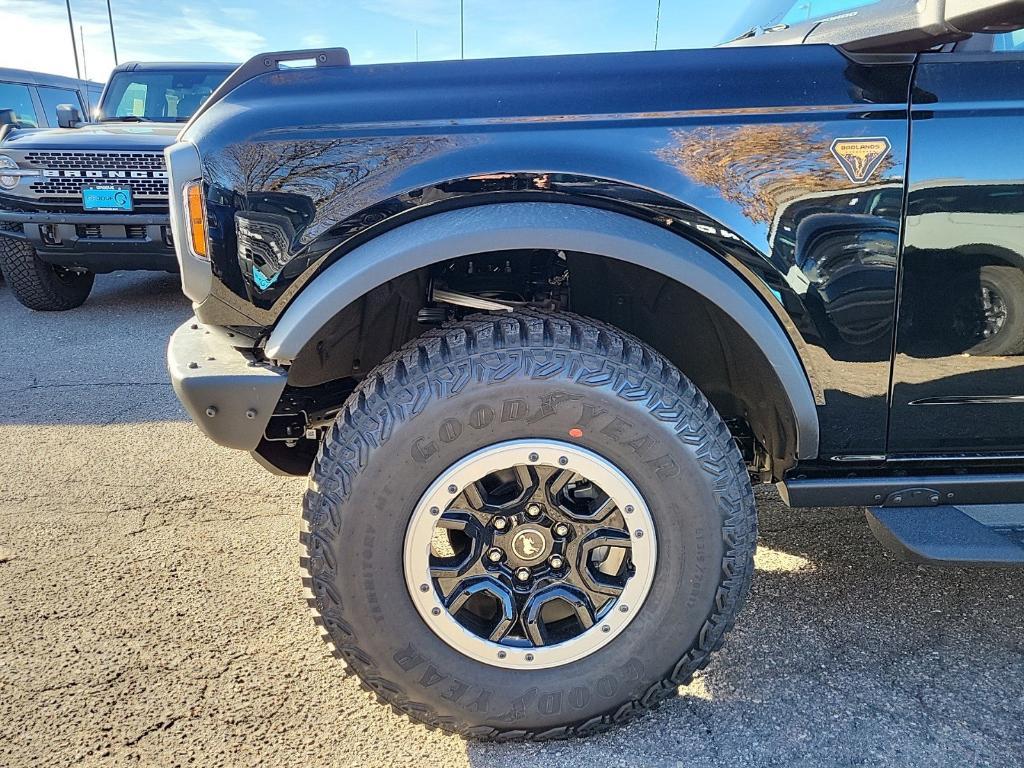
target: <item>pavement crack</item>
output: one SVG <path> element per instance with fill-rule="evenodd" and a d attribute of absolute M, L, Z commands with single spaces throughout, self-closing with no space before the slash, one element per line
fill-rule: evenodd
<path fill-rule="evenodd" d="M 194 522 L 201 523 L 226 522 L 240 523 L 253 520 L 277 518 L 284 517 L 294 517 L 294 513 L 287 512 L 285 513 L 280 513 L 258 514 L 239 517 L 231 516 L 215 518 L 205 518 Z"/>
<path fill-rule="evenodd" d="M 109 688 L 124 679 L 126 672 L 121 670 L 106 679 L 91 683 L 85 684 L 77 680 L 67 682 L 38 688 L 19 688 L 24 692 L 36 695 L 58 691 L 62 691 L 79 687 L 90 690 Z"/>
<path fill-rule="evenodd" d="M 123 387 L 158 386 L 163 386 L 167 387 L 172 386 L 168 380 L 163 382 L 73 382 L 41 384 L 37 383 L 33 383 L 19 391 L 25 391 L 51 389 L 59 389 L 89 387 L 101 387 L 108 388 Z"/>
<path fill-rule="evenodd" d="M 196 501 L 196 497 L 192 495 L 184 495 L 178 497 L 162 500 L 158 499 L 151 502 L 138 504 L 114 511 L 144 511 L 138 528 L 127 532 L 126 536 L 132 537 L 142 533 L 158 529 L 172 524 L 171 520 L 166 518 L 158 524 L 149 526 L 148 522 L 153 513 L 164 512 L 174 505 Z"/>
<path fill-rule="evenodd" d="M 713 764 L 722 764 L 722 751 L 715 730 L 715 720 L 713 714 L 709 709 L 706 702 L 697 697 L 686 695 L 685 691 L 681 698 L 684 705 L 698 720 L 706 732 L 707 742 L 713 757 Z"/>
<path fill-rule="evenodd" d="M 177 722 L 188 717 L 188 714 L 176 714 L 159 721 L 145 729 L 139 735 L 128 741 L 124 742 L 123 746 L 130 747 L 136 746 L 143 740 L 149 736 L 160 731 L 165 731 L 169 729 Z"/>

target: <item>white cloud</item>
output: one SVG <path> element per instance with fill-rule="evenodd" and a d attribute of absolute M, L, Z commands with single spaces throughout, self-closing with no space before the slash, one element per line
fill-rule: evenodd
<path fill-rule="evenodd" d="M 246 21 L 248 9 L 235 7 L 222 9 L 139 0 L 118 0 L 113 9 L 120 61 L 140 60 L 144 61 L 206 59 L 240 62 L 269 47 L 263 35 L 245 28 L 259 20 Z M 0 49 L 0 67 L 11 67 L 74 76 L 75 70 L 64 3 L 53 0 L 0 0 L 0 27 L 4 42 Z M 76 0 L 72 4 L 77 44 L 79 26 L 84 31 L 86 64 L 90 78 L 104 81 L 114 65 L 105 0 Z"/>
<path fill-rule="evenodd" d="M 182 20 L 184 24 L 183 28 L 177 28 L 173 21 L 153 19 L 150 23 L 153 34 L 162 34 L 166 45 L 177 40 L 202 44 L 219 53 L 231 60 L 240 62 L 268 48 L 264 36 L 255 32 L 212 21 L 207 13 L 197 11 L 189 7 L 182 7 Z"/>
<path fill-rule="evenodd" d="M 305 36 L 301 38 L 302 45 L 306 48 L 321 48 L 329 46 L 329 42 L 326 35 L 313 33 Z"/>
<path fill-rule="evenodd" d="M 360 0 L 359 5 L 367 11 L 389 16 L 418 26 L 431 27 L 450 27 L 453 17 L 457 22 L 459 14 L 458 0 Z"/>
<path fill-rule="evenodd" d="M 256 9 L 251 7 L 240 7 L 226 6 L 219 8 L 219 12 L 228 19 L 239 22 L 248 23 L 255 23 L 260 21 L 260 15 Z"/>
<path fill-rule="evenodd" d="M 3 38 L 3 44 L 0 48 L 0 67 L 12 67 L 75 76 L 75 65 L 66 16 L 53 5 L 32 0 L 0 0 L 0 28 Z M 76 19 L 76 45 L 79 25 L 85 28 L 87 63 L 90 55 L 95 34 L 94 25 L 84 20 Z M 97 58 L 102 61 L 102 55 L 98 52 Z"/>

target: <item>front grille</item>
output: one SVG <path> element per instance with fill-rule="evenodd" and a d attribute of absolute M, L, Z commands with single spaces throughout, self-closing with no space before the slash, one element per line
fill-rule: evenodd
<path fill-rule="evenodd" d="M 79 238 L 94 239 L 99 239 L 102 235 L 100 225 L 76 225 L 76 233 Z"/>
<path fill-rule="evenodd" d="M 151 170 L 162 171 L 166 169 L 162 153 L 146 152 L 97 152 L 75 151 L 28 151 L 24 157 L 27 164 L 36 168 L 85 170 L 89 169 L 120 170 Z"/>
<path fill-rule="evenodd" d="M 163 154 L 159 152 L 31 151 L 24 155 L 24 164 L 29 167 L 56 171 L 130 171 L 164 172 L 166 168 Z M 80 200 L 83 187 L 108 184 L 131 187 L 134 198 L 151 202 L 166 200 L 169 193 L 167 178 L 96 178 L 52 177 L 32 182 L 29 187 L 34 196 L 46 201 Z"/>
<path fill-rule="evenodd" d="M 168 198 L 168 183 L 166 179 L 90 179 L 68 178 L 54 178 L 43 181 L 38 181 L 31 184 L 30 188 L 32 192 L 40 196 L 49 197 L 69 197 L 80 198 L 82 189 L 88 186 L 94 187 L 98 185 L 111 184 L 131 187 L 134 198 Z"/>

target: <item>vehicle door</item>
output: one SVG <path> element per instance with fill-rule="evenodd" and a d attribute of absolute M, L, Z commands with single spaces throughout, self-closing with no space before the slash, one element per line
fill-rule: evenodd
<path fill-rule="evenodd" d="M 979 454 L 1006 459 L 1024 454 L 1024 154 L 1019 150 L 1024 128 L 1024 31 L 995 37 L 995 51 L 922 54 L 912 97 L 908 196 L 901 270 L 900 299 L 894 355 L 888 451 L 891 458 L 910 460 L 915 456 L 946 456 L 952 460 L 977 459 Z"/>
<path fill-rule="evenodd" d="M 38 86 L 38 93 L 43 110 L 50 125 L 58 126 L 57 111 L 57 105 L 69 104 L 78 108 L 84 119 L 89 120 L 89 111 L 83 104 L 79 93 L 73 89 L 61 88 L 50 86 Z"/>
<path fill-rule="evenodd" d="M 19 127 L 27 128 L 46 127 L 46 122 L 40 120 L 40 110 L 30 87 L 22 83 L 0 81 L 0 110 L 13 110 L 15 122 Z"/>

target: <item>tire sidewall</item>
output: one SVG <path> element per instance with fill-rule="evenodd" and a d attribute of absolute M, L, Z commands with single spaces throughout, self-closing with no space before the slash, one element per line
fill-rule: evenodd
<path fill-rule="evenodd" d="M 1007 315 L 1003 326 L 997 334 L 973 345 L 969 351 L 973 355 L 1010 355 L 1019 354 L 1022 348 L 1022 337 L 1024 337 L 1024 298 L 1024 283 L 1019 270 L 1013 267 L 987 265 L 980 270 L 978 282 L 982 287 L 994 291 L 1004 303 Z"/>
<path fill-rule="evenodd" d="M 433 400 L 410 421 L 396 423 L 386 442 L 368 451 L 341 504 L 331 503 L 330 478 L 343 469 L 323 459 L 316 475 L 324 505 L 319 518 L 338 520 L 336 531 L 329 524 L 314 532 L 336 565 L 329 586 L 340 596 L 344 621 L 353 631 L 349 641 L 373 663 L 364 676 L 376 676 L 400 687 L 402 697 L 427 707 L 438 718 L 536 731 L 597 717 L 618 705 L 640 698 L 670 673 L 688 649 L 696 648 L 712 614 L 722 579 L 723 521 L 738 502 L 723 495 L 722 468 L 750 485 L 738 457 L 715 447 L 699 394 L 695 402 L 677 404 L 690 415 L 695 428 L 677 433 L 678 419 L 656 419 L 647 400 L 629 401 L 609 387 L 585 386 L 566 379 L 544 380 L 516 378 L 500 382 L 473 382 L 456 394 Z M 478 449 L 504 441 L 529 438 L 571 441 L 608 459 L 630 478 L 646 500 L 655 524 L 658 558 L 652 587 L 641 609 L 617 637 L 584 659 L 544 670 L 509 670 L 469 658 L 452 649 L 425 624 L 410 599 L 403 568 L 404 537 L 413 509 L 429 485 L 448 467 Z M 358 429 L 339 421 L 333 439 L 357 452 Z M 569 429 L 583 428 L 583 437 L 572 441 Z"/>

